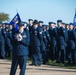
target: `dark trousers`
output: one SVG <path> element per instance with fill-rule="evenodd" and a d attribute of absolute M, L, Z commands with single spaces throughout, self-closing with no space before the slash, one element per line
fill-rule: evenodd
<path fill-rule="evenodd" d="M 69 49 L 68 60 L 69 64 L 72 64 L 70 63 L 75 64 L 75 49 Z"/>
<path fill-rule="evenodd" d="M 66 53 L 65 55 L 65 50 L 61 50 L 61 59 L 60 57 L 61 63 L 64 63 L 65 61 Z"/>
<path fill-rule="evenodd" d="M 29 46 L 29 57 L 31 60 L 32 56 L 32 48 L 33 47 Z"/>
<path fill-rule="evenodd" d="M 40 51 L 40 46 L 36 47 L 37 46 L 33 47 L 32 48 L 32 64 L 35 65 L 41 65 L 42 58 L 41 49 Z"/>
<path fill-rule="evenodd" d="M 42 52 L 43 64 L 47 64 L 48 60 L 48 50 Z"/>
<path fill-rule="evenodd" d="M 55 60 L 56 58 L 56 47 L 52 46 L 51 47 L 50 51 L 51 49 L 51 60 Z"/>
<path fill-rule="evenodd" d="M 66 60 L 68 60 L 69 50 L 68 52 L 68 47 L 66 47 Z"/>
<path fill-rule="evenodd" d="M 4 58 L 5 56 L 5 50 L 4 43 L 0 43 L 0 58 Z"/>
<path fill-rule="evenodd" d="M 75 49 L 73 49 L 72 51 L 71 49 L 72 60 L 72 64 L 75 64 Z"/>
<path fill-rule="evenodd" d="M 14 56 L 13 55 L 11 68 L 10 75 L 15 75 L 17 68 L 18 64 L 20 67 L 20 74 L 18 75 L 25 75 L 26 66 L 27 56 Z"/>
<path fill-rule="evenodd" d="M 57 43 L 57 47 L 56 54 L 56 62 L 60 63 L 60 59 L 61 51 L 59 44 L 60 43 Z"/>

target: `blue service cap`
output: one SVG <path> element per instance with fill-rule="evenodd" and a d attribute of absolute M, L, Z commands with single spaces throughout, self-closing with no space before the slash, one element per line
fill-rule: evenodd
<path fill-rule="evenodd" d="M 38 24 L 38 22 L 39 21 L 35 20 L 33 21 L 33 25 Z"/>
<path fill-rule="evenodd" d="M 71 25 L 73 25 L 73 23 L 68 24 Z"/>
<path fill-rule="evenodd" d="M 66 23 L 62 23 L 62 25 L 66 25 Z"/>
<path fill-rule="evenodd" d="M 28 19 L 28 21 L 33 21 L 33 19 Z"/>
<path fill-rule="evenodd" d="M 62 20 L 57 20 L 57 22 L 61 22 L 62 24 Z"/>
<path fill-rule="evenodd" d="M 23 26 L 25 25 L 21 22 L 17 25 L 19 26 Z"/>
<path fill-rule="evenodd" d="M 49 22 L 49 26 L 51 24 L 57 24 L 54 22 Z"/>
<path fill-rule="evenodd" d="M 41 27 L 46 27 L 47 28 L 49 26 L 45 24 Z"/>
<path fill-rule="evenodd" d="M 9 25 L 9 23 L 8 23 L 4 23 L 2 24 Z"/>
<path fill-rule="evenodd" d="M 29 23 L 25 22 L 22 21 L 23 24 L 27 24 Z"/>
<path fill-rule="evenodd" d="M 43 26 L 42 24 L 42 27 L 46 27 L 48 26 L 44 24 Z"/>
<path fill-rule="evenodd" d="M 43 21 L 39 21 L 39 23 L 43 23 Z"/>

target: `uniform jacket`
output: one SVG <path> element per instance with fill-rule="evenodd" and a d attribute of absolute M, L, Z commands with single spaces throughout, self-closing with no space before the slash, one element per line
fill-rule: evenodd
<path fill-rule="evenodd" d="M 33 46 L 41 46 L 42 35 L 42 31 L 37 27 L 36 29 L 34 28 L 33 27 L 30 35 L 30 37 L 31 43 L 30 41 L 32 47 Z"/>
<path fill-rule="evenodd" d="M 13 48 L 14 46 L 13 53 L 14 57 L 15 56 L 28 55 L 28 48 L 30 39 L 29 38 L 29 34 L 27 32 L 23 31 L 23 33 L 21 33 L 18 31 L 16 31 L 13 36 L 13 42 L 12 40 L 13 44 Z M 17 34 L 21 34 L 23 38 L 22 41 L 18 41 L 15 39 Z"/>

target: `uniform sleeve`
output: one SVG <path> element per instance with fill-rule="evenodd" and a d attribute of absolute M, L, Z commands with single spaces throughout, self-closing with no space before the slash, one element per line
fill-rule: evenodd
<path fill-rule="evenodd" d="M 42 31 L 39 27 L 38 32 L 40 34 L 38 34 L 40 42 L 42 43 L 43 36 L 42 35 Z"/>
<path fill-rule="evenodd" d="M 29 46 L 30 38 L 30 37 L 28 30 L 26 36 L 28 37 L 23 38 L 21 42 L 23 45 L 28 46 Z"/>
<path fill-rule="evenodd" d="M 73 31 L 73 36 L 75 43 L 76 41 L 76 34 L 74 30 Z"/>
<path fill-rule="evenodd" d="M 17 43 L 17 40 L 15 39 L 16 37 L 17 32 L 13 30 L 12 33 L 12 38 L 11 42 L 12 40 L 12 44 L 14 47 Z"/>
<path fill-rule="evenodd" d="M 48 42 L 52 40 L 51 39 L 48 31 L 46 31 L 46 37 L 48 41 Z"/>
<path fill-rule="evenodd" d="M 43 32 L 43 40 L 45 44 L 46 47 L 47 45 L 47 39 L 45 34 Z"/>

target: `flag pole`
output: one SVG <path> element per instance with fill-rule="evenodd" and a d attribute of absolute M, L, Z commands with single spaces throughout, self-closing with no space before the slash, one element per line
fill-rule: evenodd
<path fill-rule="evenodd" d="M 18 12 L 18 10 L 16 9 L 17 14 Z"/>

